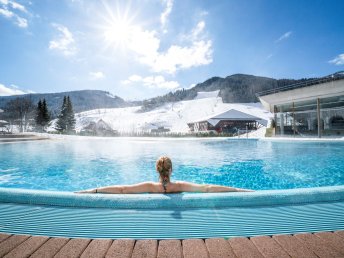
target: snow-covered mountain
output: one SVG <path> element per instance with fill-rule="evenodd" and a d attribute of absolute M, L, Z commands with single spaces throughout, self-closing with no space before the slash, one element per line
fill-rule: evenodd
<path fill-rule="evenodd" d="M 268 122 L 272 117 L 272 113 L 263 110 L 261 103 L 223 103 L 222 98 L 217 97 L 216 92 L 210 93 L 205 94 L 201 94 L 193 100 L 183 101 L 171 103 L 167 103 L 157 108 L 147 112 L 137 112 L 142 106 L 121 108 L 97 109 L 79 113 L 76 114 L 76 130 L 80 131 L 92 122 L 97 122 L 101 119 L 116 131 L 125 133 L 136 132 L 150 132 L 150 130 L 160 127 L 168 128 L 172 132 L 188 132 L 189 130 L 187 123 L 201 120 L 227 111 L 233 109 L 258 117 L 262 118 L 261 124 L 266 126 Z M 53 131 L 53 125 L 48 129 Z"/>

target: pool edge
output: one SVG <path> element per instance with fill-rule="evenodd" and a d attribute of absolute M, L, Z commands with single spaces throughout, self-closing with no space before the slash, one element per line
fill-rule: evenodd
<path fill-rule="evenodd" d="M 69 207 L 109 208 L 126 209 L 154 209 L 161 208 L 165 209 L 202 208 L 239 207 L 267 206 L 303 204 L 344 201 L 344 185 L 338 186 L 293 189 L 287 190 L 264 190 L 253 192 L 204 193 L 159 194 L 78 194 L 70 192 L 62 192 L 24 189 L 0 188 L 0 203 L 13 203 L 35 205 L 43 205 Z"/>

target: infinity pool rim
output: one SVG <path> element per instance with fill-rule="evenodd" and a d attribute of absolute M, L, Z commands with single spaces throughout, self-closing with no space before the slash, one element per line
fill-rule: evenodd
<path fill-rule="evenodd" d="M 200 208 L 243 207 L 266 206 L 284 205 L 307 204 L 315 203 L 344 201 L 344 185 L 336 186 L 305 188 L 282 190 L 261 190 L 253 192 L 238 192 L 216 193 L 189 193 L 167 194 L 79 194 L 71 192 L 64 192 L 26 189 L 0 188 L 0 203 L 11 203 L 35 205 L 43 205 L 69 207 L 131 209 L 149 209 Z"/>

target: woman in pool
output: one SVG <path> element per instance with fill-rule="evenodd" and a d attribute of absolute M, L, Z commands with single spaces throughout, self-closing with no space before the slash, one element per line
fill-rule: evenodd
<path fill-rule="evenodd" d="M 172 163 L 170 158 L 163 156 L 158 159 L 156 163 L 156 170 L 159 174 L 159 182 L 145 182 L 137 184 L 131 185 L 117 185 L 101 187 L 87 190 L 80 191 L 77 193 L 95 193 L 118 194 L 148 193 L 168 193 L 191 192 L 251 192 L 252 190 L 229 187 L 217 185 L 210 185 L 198 184 L 180 181 L 175 182 L 171 182 L 170 178 L 172 173 Z"/>

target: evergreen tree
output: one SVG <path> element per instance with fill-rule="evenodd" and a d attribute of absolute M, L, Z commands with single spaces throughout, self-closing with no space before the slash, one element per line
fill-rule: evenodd
<path fill-rule="evenodd" d="M 43 119 L 42 114 L 42 102 L 40 99 L 37 105 L 36 111 L 36 115 L 35 120 L 37 126 L 41 128 L 39 129 L 41 129 Z"/>
<path fill-rule="evenodd" d="M 72 131 L 75 130 L 75 124 L 76 122 L 74 113 L 72 105 L 72 103 L 69 96 L 67 98 L 67 119 L 68 131 Z"/>
<path fill-rule="evenodd" d="M 58 117 L 58 120 L 57 120 L 55 129 L 59 131 L 60 132 L 70 132 L 74 130 L 75 128 L 75 120 L 74 113 L 72 105 L 72 103 L 69 96 L 64 96 L 63 103 L 60 114 Z"/>
<path fill-rule="evenodd" d="M 63 102 L 60 113 L 57 120 L 55 129 L 60 132 L 62 132 L 66 131 L 67 127 L 67 97 L 65 96 L 64 95 Z"/>
<path fill-rule="evenodd" d="M 50 119 L 50 115 L 48 109 L 47 104 L 45 99 L 43 99 L 42 106 L 42 112 L 41 110 L 42 116 L 42 124 L 43 128 L 49 123 Z"/>

